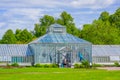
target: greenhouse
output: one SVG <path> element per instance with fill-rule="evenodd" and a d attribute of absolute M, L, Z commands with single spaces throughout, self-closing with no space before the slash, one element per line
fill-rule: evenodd
<path fill-rule="evenodd" d="M 62 26 L 58 24 L 54 24 L 50 26 L 49 27 L 46 32 L 46 34 L 33 41 L 28 44 L 0 44 L 0 64 L 3 63 L 11 63 L 28 64 L 38 64 L 36 63 L 45 64 L 50 63 L 61 64 L 65 64 L 69 66 L 70 66 L 75 63 L 79 63 L 83 60 L 87 60 L 90 62 L 100 64 L 112 64 L 117 61 L 118 62 L 120 62 L 120 45 L 93 45 L 89 42 L 72 35 L 67 33 L 66 31 L 66 27 Z"/>
<path fill-rule="evenodd" d="M 120 64 L 120 45 L 92 45 L 92 59 L 93 63 L 102 64 L 113 64 L 115 62 L 119 62 Z"/>
<path fill-rule="evenodd" d="M 31 63 L 33 60 L 33 55 L 30 51 L 30 49 L 29 49 L 27 44 L 1 44 L 0 47 L 0 62 L 3 63 Z"/>
<path fill-rule="evenodd" d="M 30 43 L 28 45 L 31 51 L 34 55 L 34 63 L 55 63 L 59 64 L 64 63 L 70 64 L 77 63 L 84 59 L 90 61 L 88 62 L 92 62 L 92 44 L 82 39 L 76 37 L 72 35 L 67 33 L 65 27 L 57 24 L 52 24 L 54 25 L 51 25 L 48 29 L 46 34 L 45 35 Z"/>
<path fill-rule="evenodd" d="M 89 60 L 87 61 L 92 62 L 92 45 L 91 43 L 77 37 L 67 33 L 66 31 L 66 27 L 62 26 L 58 24 L 53 24 L 47 29 L 46 34 L 36 40 L 31 42 L 28 44 L 22 45 L 24 44 L 1 44 L 0 47 L 0 62 L 4 62 L 15 63 L 13 62 L 22 63 L 35 63 L 33 64 L 42 63 L 50 63 L 65 64 L 70 65 L 72 64 L 81 62 L 83 60 Z"/>

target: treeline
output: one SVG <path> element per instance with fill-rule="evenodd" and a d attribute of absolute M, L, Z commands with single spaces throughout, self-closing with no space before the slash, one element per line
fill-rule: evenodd
<path fill-rule="evenodd" d="M 17 29 L 14 34 L 14 32 L 11 29 L 7 30 L 0 41 L 1 44 L 23 44 L 28 43 L 33 40 L 45 34 L 46 33 L 46 29 L 52 24 L 57 23 L 62 25 L 66 27 L 67 31 L 67 32 L 80 38 L 82 38 L 88 41 L 89 41 L 94 44 L 120 44 L 120 8 L 118 8 L 115 13 L 111 15 L 107 12 L 106 11 L 101 13 L 100 17 L 96 20 L 93 21 L 92 24 L 87 24 L 83 25 L 83 29 L 81 30 L 77 28 L 74 22 L 74 18 L 68 13 L 64 11 L 64 12 L 61 13 L 59 18 L 57 19 L 56 19 L 52 16 L 48 15 L 44 15 L 39 21 L 41 23 L 36 23 L 34 27 L 34 29 L 33 31 L 29 31 L 26 29 L 23 30 Z"/>
<path fill-rule="evenodd" d="M 101 13 L 100 17 L 96 20 L 93 21 L 92 24 L 86 24 L 82 27 L 84 28 L 82 29 L 80 34 L 82 35 L 78 36 L 93 43 L 94 44 L 120 44 L 120 8 L 118 8 L 115 13 L 111 15 L 107 12 L 106 11 Z"/>
<path fill-rule="evenodd" d="M 33 31 L 29 31 L 26 29 L 23 30 L 19 29 L 16 30 L 15 33 L 10 29 L 6 31 L 2 38 L 0 42 L 2 44 L 23 44 L 28 43 L 33 40 L 45 34 L 46 33 L 46 29 L 52 24 L 57 23 L 63 25 L 67 27 L 67 32 L 69 33 L 77 36 L 80 32 L 80 30 L 76 28 L 75 23 L 74 24 L 73 19 L 71 15 L 64 11 L 64 12 L 61 13 L 60 18 L 56 19 L 52 16 L 46 15 L 45 14 L 42 18 L 41 17 L 39 21 L 41 22 L 37 23 L 36 23 Z"/>

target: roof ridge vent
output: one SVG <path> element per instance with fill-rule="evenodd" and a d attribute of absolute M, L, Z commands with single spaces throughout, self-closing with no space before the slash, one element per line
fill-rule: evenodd
<path fill-rule="evenodd" d="M 59 24 L 54 23 L 56 24 L 54 24 L 50 25 L 48 29 L 47 28 L 47 33 L 66 33 L 66 27 L 63 26 Z"/>

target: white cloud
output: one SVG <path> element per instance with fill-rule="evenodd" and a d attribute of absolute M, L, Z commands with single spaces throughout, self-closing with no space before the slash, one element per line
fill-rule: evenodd
<path fill-rule="evenodd" d="M 101 0 L 75 0 L 70 3 L 73 7 L 80 8 L 80 7 L 83 8 L 89 8 L 93 9 L 104 8 L 110 6 L 110 5 L 115 3 L 115 0 L 103 0 L 105 1 Z"/>
<path fill-rule="evenodd" d="M 2 22 L 0 22 L 0 37 L 2 37 L 2 36 L 5 32 L 6 30 L 11 29 L 14 31 L 18 28 L 20 29 L 24 29 L 27 28 L 29 30 L 33 30 L 34 26 L 34 24 L 38 22 L 41 15 L 42 17 L 44 14 L 42 9 L 27 8 L 12 8 L 14 9 L 10 8 L 12 9 L 6 9 L 6 12 L 2 13 L 0 19 L 1 17 Z M 3 19 L 5 20 L 2 20 Z"/>
<path fill-rule="evenodd" d="M 10 17 L 14 17 L 16 15 L 25 17 L 29 17 L 28 18 L 33 20 L 39 17 L 39 16 L 43 16 L 45 14 L 42 13 L 42 9 L 38 9 L 26 8 L 15 8 L 7 10 L 7 12 L 2 16 Z"/>
<path fill-rule="evenodd" d="M 0 22 L 0 28 L 1 28 L 7 23 L 4 22 Z"/>
<path fill-rule="evenodd" d="M 88 17 L 89 15 L 99 13 L 97 14 L 101 13 L 99 9 L 99 11 L 96 11 L 100 8 L 106 8 L 110 6 L 116 2 L 114 1 L 120 1 L 118 0 L 0 0 L 0 18 L 0 37 L 8 29 L 13 29 L 15 32 L 15 29 L 19 28 L 22 29 L 26 28 L 30 30 L 32 30 L 34 28 L 34 24 L 38 22 L 39 22 L 39 18 L 45 14 L 51 15 L 57 17 L 59 17 L 60 13 L 65 10 L 71 14 L 75 17 L 77 16 L 77 19 L 76 17 L 75 21 L 79 28 L 83 24 L 92 20 L 90 19 L 92 18 Z M 82 11 L 83 8 L 88 8 L 86 9 L 85 9 Z M 86 22 L 81 22 L 83 21 L 85 21 Z M 86 15 L 87 15 L 88 15 L 87 18 Z M 88 10 L 89 8 L 89 12 Z M 80 22 L 78 22 L 79 20 Z M 81 16 L 78 16 L 79 15 Z"/>
<path fill-rule="evenodd" d="M 90 15 L 88 14 L 100 14 L 102 12 L 100 11 L 92 10 L 90 11 L 82 11 L 74 12 L 71 14 L 77 15 L 86 14 Z"/>
<path fill-rule="evenodd" d="M 0 7 L 3 8 L 38 8 L 42 7 L 53 8 L 65 7 L 80 8 L 90 8 L 95 9 L 108 7 L 110 5 L 116 3 L 114 2 L 118 0 L 2 0 L 0 4 Z M 6 5 L 7 4 L 9 5 Z"/>

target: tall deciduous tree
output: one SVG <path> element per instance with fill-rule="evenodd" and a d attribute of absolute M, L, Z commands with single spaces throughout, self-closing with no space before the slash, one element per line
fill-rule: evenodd
<path fill-rule="evenodd" d="M 20 29 L 16 29 L 15 34 L 15 38 L 16 36 L 17 41 L 20 41 L 20 33 L 23 31 Z"/>
<path fill-rule="evenodd" d="M 120 20 L 119 22 L 120 16 L 118 19 L 119 12 L 119 8 L 114 14 L 110 15 L 109 14 L 108 12 L 102 12 L 98 20 L 94 20 L 92 24 L 88 24 L 84 25 L 83 30 L 82 28 L 80 36 L 85 39 L 93 43 L 94 44 L 120 44 L 120 36 L 119 38 L 120 34 L 119 24 Z"/>
<path fill-rule="evenodd" d="M 34 31 L 34 35 L 37 37 L 39 37 L 45 34 L 46 33 L 46 29 L 47 29 L 49 25 L 50 27 L 50 25 L 55 23 L 55 20 L 53 16 L 45 15 L 41 18 L 40 19 L 40 23 L 35 24 Z"/>
<path fill-rule="evenodd" d="M 115 26 L 119 28 L 120 28 L 120 8 L 118 8 L 115 13 L 111 15 L 109 19 L 113 26 Z"/>
<path fill-rule="evenodd" d="M 5 44 L 15 44 L 16 42 L 16 38 L 12 30 L 10 29 L 6 31 L 2 38 L 2 43 Z"/>
<path fill-rule="evenodd" d="M 60 16 L 60 17 L 57 21 L 58 24 L 65 25 L 65 26 L 69 24 L 73 24 L 73 20 L 72 16 L 65 11 L 63 11 Z"/>
<path fill-rule="evenodd" d="M 27 43 L 31 41 L 32 39 L 32 34 L 30 32 L 29 33 L 27 29 L 25 29 L 20 33 L 19 37 L 21 38 L 19 40 L 23 43 Z"/>
<path fill-rule="evenodd" d="M 50 26 L 50 25 L 55 23 L 55 20 L 53 16 L 45 15 L 40 19 L 41 26 L 48 26 L 46 27 Z"/>
<path fill-rule="evenodd" d="M 100 19 L 103 21 L 109 20 L 109 13 L 105 11 L 103 12 L 102 12 L 99 18 Z"/>
<path fill-rule="evenodd" d="M 58 18 L 56 22 L 59 24 L 66 26 L 67 32 L 74 35 L 78 36 L 79 29 L 76 28 L 73 17 L 65 11 L 63 11 L 60 16 L 60 18 Z"/>

